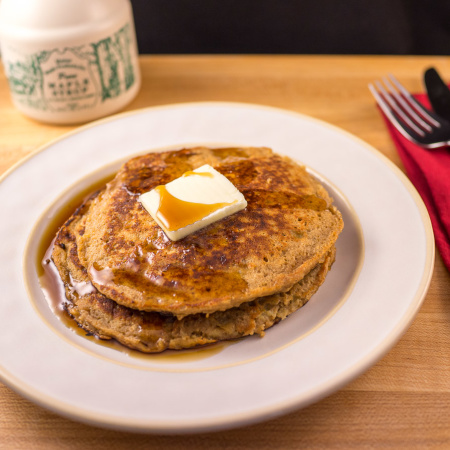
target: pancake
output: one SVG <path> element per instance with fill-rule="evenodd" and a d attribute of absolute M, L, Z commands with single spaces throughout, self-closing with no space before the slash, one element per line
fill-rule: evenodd
<path fill-rule="evenodd" d="M 86 268 L 80 263 L 75 235 L 79 234 L 85 214 L 98 194 L 96 193 L 80 206 L 59 231 L 54 243 L 52 258 L 64 284 L 67 300 L 64 305 L 67 311 L 83 329 L 103 339 L 114 339 L 126 346 L 147 353 L 159 352 L 168 349 L 183 349 L 225 340 L 256 334 L 263 335 L 265 330 L 283 319 L 306 303 L 322 284 L 334 259 L 334 248 L 300 281 L 287 291 L 256 299 L 225 311 L 218 311 L 211 314 L 196 313 L 178 320 L 174 315 L 141 311 L 120 305 L 99 292 L 91 283 Z"/>
<path fill-rule="evenodd" d="M 241 148 L 211 149 L 200 147 L 170 152 L 154 153 L 134 158 L 122 166 L 114 180 L 85 207 L 73 234 L 76 244 L 73 248 L 86 275 L 99 294 L 119 305 L 136 310 L 169 315 L 173 318 L 226 311 L 257 299 L 287 292 L 328 259 L 334 251 L 334 245 L 343 227 L 342 215 L 332 204 L 332 200 L 322 185 L 301 166 L 288 158 L 277 155 L 267 148 Z M 139 195 L 159 185 L 164 184 L 204 164 L 209 164 L 229 179 L 244 195 L 249 205 L 245 209 L 175 242 L 170 241 L 138 201 Z"/>

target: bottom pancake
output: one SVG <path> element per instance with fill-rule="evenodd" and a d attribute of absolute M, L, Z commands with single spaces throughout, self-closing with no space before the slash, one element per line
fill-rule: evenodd
<path fill-rule="evenodd" d="M 148 353 L 160 352 L 166 349 L 185 349 L 216 342 L 256 334 L 263 335 L 265 330 L 282 320 L 305 304 L 322 284 L 334 260 L 335 254 L 335 247 L 305 277 L 286 292 L 259 298 L 230 309 L 209 314 L 194 314 L 178 319 L 173 315 L 141 311 L 120 305 L 102 294 L 91 284 L 86 270 L 81 264 L 78 257 L 75 235 L 83 229 L 83 214 L 92 200 L 92 198 L 79 208 L 60 230 L 55 241 L 52 257 L 65 287 L 67 301 L 64 306 L 66 310 L 83 329 L 102 339 L 114 339 L 127 347 Z"/>

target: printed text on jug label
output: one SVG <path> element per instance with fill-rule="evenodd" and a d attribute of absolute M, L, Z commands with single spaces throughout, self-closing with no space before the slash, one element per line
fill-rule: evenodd
<path fill-rule="evenodd" d="M 5 59 L 5 65 L 12 95 L 19 102 L 33 108 L 45 111 L 71 111 L 89 109 L 98 104 L 119 96 L 128 90 L 135 83 L 136 75 L 134 71 L 132 57 L 134 49 L 131 25 L 127 24 L 114 34 L 97 42 L 75 47 L 58 48 L 29 55 L 18 57 L 14 61 L 9 58 Z"/>

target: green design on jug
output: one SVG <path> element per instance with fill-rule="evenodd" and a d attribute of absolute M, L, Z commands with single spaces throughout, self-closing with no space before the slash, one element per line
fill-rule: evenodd
<path fill-rule="evenodd" d="M 135 82 L 136 78 L 132 62 L 133 48 L 132 30 L 130 24 L 126 24 L 114 34 L 97 42 L 75 47 L 56 48 L 25 56 L 13 62 L 9 60 L 5 63 L 10 88 L 15 100 L 30 107 L 41 110 L 58 111 L 71 111 L 91 108 L 97 104 L 117 97 L 131 88 Z"/>

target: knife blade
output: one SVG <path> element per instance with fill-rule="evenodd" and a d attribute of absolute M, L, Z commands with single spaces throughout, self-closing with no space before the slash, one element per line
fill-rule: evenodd
<path fill-rule="evenodd" d="M 424 72 L 424 81 L 429 99 L 434 111 L 443 118 L 450 120 L 450 90 L 435 68 L 431 67 Z"/>

